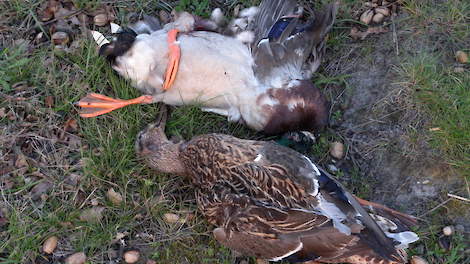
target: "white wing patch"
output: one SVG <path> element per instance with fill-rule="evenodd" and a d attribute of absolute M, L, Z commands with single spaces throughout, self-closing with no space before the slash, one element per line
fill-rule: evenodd
<path fill-rule="evenodd" d="M 261 154 L 258 154 L 256 158 L 254 160 L 255 162 L 259 162 L 261 160 L 262 156 Z"/>
<path fill-rule="evenodd" d="M 274 258 L 269 260 L 270 261 L 276 262 L 281 260 L 299 251 L 303 248 L 303 243 L 301 242 L 299 242 L 299 244 L 294 250 L 290 251 L 282 256 Z"/>
<path fill-rule="evenodd" d="M 321 214 L 331 219 L 335 228 L 342 233 L 346 234 L 347 235 L 351 235 L 351 230 L 349 227 L 342 223 L 342 221 L 346 219 L 346 215 L 333 203 L 329 202 L 325 199 L 324 199 L 322 195 L 317 195 L 318 203 L 317 207 L 315 207 Z"/>

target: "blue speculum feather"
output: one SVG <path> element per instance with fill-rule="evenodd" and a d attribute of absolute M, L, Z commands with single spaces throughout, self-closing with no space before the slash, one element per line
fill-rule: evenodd
<path fill-rule="evenodd" d="M 298 17 L 292 16 L 288 16 L 290 17 L 283 17 L 278 20 L 271 28 L 271 29 L 268 34 L 267 38 L 271 41 L 275 40 L 281 37 L 282 34 L 286 29 L 290 23 L 291 23 Z M 305 26 L 303 25 L 299 25 L 293 30 L 292 35 L 305 31 Z"/>

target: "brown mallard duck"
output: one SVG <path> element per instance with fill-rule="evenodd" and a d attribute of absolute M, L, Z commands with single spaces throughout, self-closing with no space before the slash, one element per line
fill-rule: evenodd
<path fill-rule="evenodd" d="M 198 207 L 210 223 L 216 226 L 213 232 L 216 239 L 224 245 L 242 254 L 275 261 L 282 260 L 293 262 L 315 261 L 325 263 L 378 263 L 383 264 L 406 263 L 406 254 L 404 250 L 408 244 L 418 240 L 418 236 L 409 230 L 408 226 L 415 223 L 415 218 L 358 198 L 351 194 L 324 171 L 298 152 L 272 142 L 245 140 L 222 134 L 210 134 L 198 136 L 186 142 L 174 143 L 168 140 L 164 132 L 166 115 L 164 110 L 159 121 L 150 125 L 137 136 L 136 151 L 153 168 L 160 172 L 187 176 L 195 186 Z"/>
<path fill-rule="evenodd" d="M 264 0 L 259 7 L 251 10 L 252 17 L 243 26 L 243 31 L 234 37 L 197 27 L 204 24 L 201 19 L 184 12 L 173 22 L 161 28 L 149 26 L 142 32 L 126 29 L 118 33 L 116 40 L 105 44 L 100 48 L 100 53 L 110 61 L 114 70 L 131 81 L 145 95 L 135 99 L 127 100 L 114 99 L 98 94 L 90 94 L 78 103 L 83 117 L 94 117 L 130 104 L 162 102 L 169 105 L 177 106 L 187 104 L 200 105 L 203 110 L 227 116 L 229 121 L 245 123 L 250 128 L 270 134 L 278 134 L 288 131 L 304 130 L 317 132 L 327 125 L 329 116 L 329 104 L 318 88 L 309 80 L 318 67 L 325 49 L 325 37 L 333 25 L 338 4 L 328 5 L 323 11 L 315 11 L 310 18 L 304 19 L 295 0 Z M 148 35 L 148 29 L 157 29 Z M 248 36 L 243 38 L 238 38 L 242 35 Z"/>

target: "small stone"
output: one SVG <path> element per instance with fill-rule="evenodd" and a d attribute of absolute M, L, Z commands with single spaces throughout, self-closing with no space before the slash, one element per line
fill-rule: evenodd
<path fill-rule="evenodd" d="M 410 264 L 428 264 L 428 263 L 424 258 L 417 256 L 413 256 L 411 259 Z"/>
<path fill-rule="evenodd" d="M 172 224 L 177 223 L 179 221 L 180 217 L 178 215 L 171 213 L 165 213 L 163 216 L 165 222 Z"/>
<path fill-rule="evenodd" d="M 454 227 L 452 226 L 447 226 L 443 228 L 443 233 L 445 236 L 449 236 L 453 235 L 454 231 Z"/>
<path fill-rule="evenodd" d="M 374 12 L 372 10 L 368 10 L 364 12 L 360 17 L 360 21 L 363 23 L 368 25 L 371 22 L 374 15 Z"/>
<path fill-rule="evenodd" d="M 383 20 L 385 16 L 384 15 L 380 13 L 376 13 L 373 17 L 373 22 L 377 23 L 381 23 Z"/>
<path fill-rule="evenodd" d="M 95 25 L 98 26 L 104 26 L 108 24 L 109 20 L 107 15 L 105 14 L 96 14 L 98 15 L 94 16 L 94 20 L 93 20 Z"/>
<path fill-rule="evenodd" d="M 454 70 L 455 73 L 461 73 L 465 72 L 465 68 L 461 67 L 455 67 Z"/>
<path fill-rule="evenodd" d="M 140 252 L 136 250 L 132 250 L 125 252 L 123 257 L 125 262 L 130 264 L 135 263 L 139 260 L 140 256 Z"/>
<path fill-rule="evenodd" d="M 329 164 L 327 165 L 328 171 L 331 171 L 329 172 L 334 173 L 338 172 L 338 168 L 334 165 L 333 164 Z"/>
<path fill-rule="evenodd" d="M 342 159 L 344 156 L 344 152 L 345 152 L 344 148 L 344 144 L 343 144 L 340 142 L 334 142 L 330 144 L 330 155 L 335 158 L 338 159 Z"/>
<path fill-rule="evenodd" d="M 457 51 L 456 54 L 456 60 L 460 63 L 467 63 L 468 61 L 468 55 L 463 51 Z"/>
<path fill-rule="evenodd" d="M 47 254 L 51 254 L 56 248 L 58 243 L 58 238 L 55 236 L 50 236 L 43 244 L 43 252 Z"/>
<path fill-rule="evenodd" d="M 57 31 L 51 36 L 52 42 L 55 45 L 59 45 L 63 46 L 68 44 L 70 40 L 68 34 L 65 32 Z"/>
<path fill-rule="evenodd" d="M 108 190 L 106 196 L 107 194 L 107 198 L 115 205 L 118 205 L 122 203 L 123 199 L 120 193 L 117 192 L 112 188 Z"/>
<path fill-rule="evenodd" d="M 85 263 L 87 258 L 85 254 L 86 253 L 80 252 L 72 254 L 68 257 L 67 258 L 65 261 L 66 264 L 81 264 Z"/>

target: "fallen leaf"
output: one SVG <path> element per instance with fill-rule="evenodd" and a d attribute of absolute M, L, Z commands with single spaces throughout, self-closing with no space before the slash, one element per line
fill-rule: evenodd
<path fill-rule="evenodd" d="M 67 120 L 64 125 L 64 129 L 66 132 L 73 133 L 78 131 L 78 125 L 76 120 L 72 118 L 71 118 Z"/>
<path fill-rule="evenodd" d="M 52 184 L 50 182 L 46 181 L 42 181 L 34 186 L 31 190 L 30 192 L 32 200 L 37 200 L 41 198 L 41 196 L 47 192 L 52 188 Z"/>
<path fill-rule="evenodd" d="M 103 216 L 102 214 L 105 209 L 104 207 L 94 207 L 92 208 L 86 209 L 82 211 L 79 218 L 82 222 L 83 221 L 91 223 L 95 223 L 100 222 Z"/>
<path fill-rule="evenodd" d="M 29 166 L 29 165 L 26 159 L 25 155 L 21 154 L 19 154 L 16 159 L 15 163 L 15 167 L 18 168 L 20 168 Z"/>
<path fill-rule="evenodd" d="M 2 217 L 0 217 L 0 227 L 6 226 L 8 224 L 8 220 L 6 218 Z"/>
<path fill-rule="evenodd" d="M 0 107 L 0 118 L 4 118 L 6 115 L 6 109 L 2 107 L 1 109 Z"/>
<path fill-rule="evenodd" d="M 376 34 L 388 32 L 388 30 L 382 27 L 369 27 L 366 32 L 360 31 L 357 27 L 353 27 L 350 32 L 350 36 L 355 40 L 359 39 L 363 40 L 370 34 Z"/>
<path fill-rule="evenodd" d="M 60 2 L 56 0 L 49 0 L 46 6 L 39 14 L 40 19 L 44 22 L 53 19 L 55 14 L 59 8 L 60 6 Z"/>
<path fill-rule="evenodd" d="M 45 99 L 45 105 L 50 108 L 53 107 L 54 103 L 54 97 L 52 96 L 46 96 Z"/>

